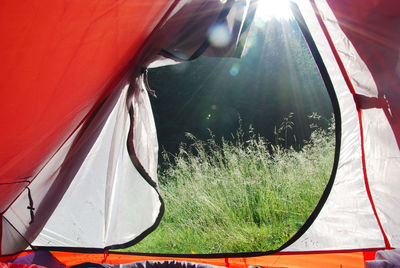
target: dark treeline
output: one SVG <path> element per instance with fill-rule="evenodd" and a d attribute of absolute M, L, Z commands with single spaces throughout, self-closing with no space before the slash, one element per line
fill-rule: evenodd
<path fill-rule="evenodd" d="M 247 46 L 241 59 L 225 58 L 211 58 L 201 57 L 194 61 L 150 70 L 149 75 L 149 83 L 151 88 L 156 91 L 158 97 L 151 99 L 156 122 L 160 147 L 172 153 L 176 153 L 180 143 L 185 141 L 185 132 L 191 133 L 201 140 L 209 138 L 209 128 L 218 139 L 223 136 L 227 139 L 231 138 L 231 133 L 235 133 L 238 127 L 239 115 L 246 129 L 251 124 L 256 132 L 274 142 L 274 131 L 275 127 L 279 128 L 284 118 L 293 113 L 293 128 L 289 132 L 289 137 L 296 136 L 296 142 L 307 139 L 310 134 L 308 115 L 316 112 L 326 118 L 330 118 L 332 113 L 332 107 L 325 87 L 316 65 L 297 25 L 294 20 L 270 20 L 265 23 L 256 22 L 252 27 L 248 37 Z M 286 144 L 291 145 L 295 140 L 289 139 Z"/>

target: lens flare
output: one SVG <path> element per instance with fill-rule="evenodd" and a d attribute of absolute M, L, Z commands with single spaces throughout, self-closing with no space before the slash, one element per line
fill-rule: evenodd
<path fill-rule="evenodd" d="M 209 29 L 208 34 L 208 39 L 211 45 L 215 47 L 224 47 L 228 45 L 231 40 L 231 35 L 229 30 L 226 24 L 215 24 Z"/>
<path fill-rule="evenodd" d="M 233 64 L 229 71 L 230 75 L 234 77 L 238 75 L 239 74 L 240 66 L 239 64 Z"/>

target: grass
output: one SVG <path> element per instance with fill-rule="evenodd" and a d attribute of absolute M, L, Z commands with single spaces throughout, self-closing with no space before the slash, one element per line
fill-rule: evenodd
<path fill-rule="evenodd" d="M 334 154 L 334 132 L 332 128 L 326 130 L 314 126 L 310 139 L 303 144 L 301 149 L 285 148 L 281 136 L 288 136 L 288 126 L 279 128 L 277 143 L 272 144 L 253 132 L 251 128 L 245 134 L 241 127 L 234 136 L 234 141 L 222 140 L 219 144 L 213 136 L 207 141 L 202 141 L 189 134 L 190 145 L 183 144 L 177 156 L 164 153 L 164 168 L 160 172 L 160 191 L 165 202 L 165 214 L 157 230 L 127 251 L 163 253 L 210 253 L 259 251 L 275 249 L 282 245 L 302 226 L 317 204 L 330 176 Z"/>

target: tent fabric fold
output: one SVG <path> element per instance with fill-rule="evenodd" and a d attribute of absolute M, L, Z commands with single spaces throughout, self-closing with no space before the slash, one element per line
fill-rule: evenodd
<path fill-rule="evenodd" d="M 141 159 L 141 163 L 146 167 L 153 176 L 152 180 L 156 183 L 156 168 L 158 147 L 155 135 L 148 135 L 149 131 L 155 131 L 146 89 L 136 88 L 135 98 L 128 100 L 129 83 L 121 83 L 120 88 L 110 95 L 79 133 L 71 137 L 71 141 L 66 143 L 64 148 L 60 149 L 59 154 L 66 152 L 64 156 L 56 154 L 51 161 L 30 186 L 35 204 L 35 222 L 28 224 L 31 220 L 29 211 L 21 209 L 29 203 L 28 191 L 15 202 L 3 216 L 15 226 L 25 236 L 28 241 L 38 236 L 33 243 L 34 246 L 41 246 L 102 248 L 125 243 L 134 239 L 155 223 L 161 211 L 161 202 L 157 190 L 144 179 L 132 164 L 127 146 L 128 136 L 131 120 L 127 105 L 135 106 L 135 130 L 140 141 L 140 145 L 147 144 L 149 148 L 139 148 L 140 155 L 153 155 L 150 159 Z M 63 165 L 54 171 L 53 166 L 58 164 L 61 157 Z M 53 190 L 44 195 L 44 189 L 47 184 Z M 32 231 L 43 228 L 39 235 Z M 3 243 L 10 245 L 10 241 L 4 240 Z M 30 226 L 24 231 L 25 226 Z M 25 222 L 19 221 L 25 218 Z"/>

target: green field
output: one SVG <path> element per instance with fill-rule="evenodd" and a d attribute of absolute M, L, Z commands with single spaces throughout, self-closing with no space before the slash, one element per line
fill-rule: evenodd
<path fill-rule="evenodd" d="M 158 228 L 142 241 L 127 250 L 135 252 L 172 253 L 210 253 L 260 251 L 278 248 L 292 236 L 304 223 L 315 207 L 320 198 L 330 176 L 333 163 L 335 141 L 333 128 L 325 129 L 314 126 L 310 139 L 297 146 L 287 148 L 281 138 L 287 136 L 292 125 L 285 123 L 276 132 L 276 140 L 272 143 L 253 133 L 252 129 L 244 131 L 240 128 L 231 141 L 222 140 L 218 143 L 213 136 L 207 141 L 198 140 L 192 134 L 187 134 L 189 145 L 182 145 L 179 154 L 175 155 L 164 154 L 164 168 L 159 172 L 160 191 L 165 203 L 165 214 Z"/>

